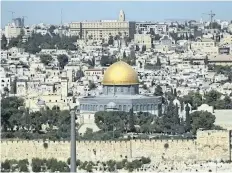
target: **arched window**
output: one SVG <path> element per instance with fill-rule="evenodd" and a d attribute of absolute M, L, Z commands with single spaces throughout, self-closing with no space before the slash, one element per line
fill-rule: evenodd
<path fill-rule="evenodd" d="M 141 104 L 140 106 L 140 111 L 142 111 L 142 107 L 143 108 Z"/>
<path fill-rule="evenodd" d="M 103 106 L 101 104 L 100 106 L 100 111 L 104 110 L 103 109 Z"/>
<path fill-rule="evenodd" d="M 143 105 L 143 110 L 146 111 L 147 109 L 146 110 L 146 105 Z"/>
<path fill-rule="evenodd" d="M 132 106 L 128 105 L 128 111 L 130 111 L 131 107 Z"/>
<path fill-rule="evenodd" d="M 137 110 L 136 109 L 136 106 L 134 104 L 133 106 L 133 111 Z"/>
<path fill-rule="evenodd" d="M 122 107 L 123 106 L 119 105 L 119 110 L 122 111 Z"/>
<path fill-rule="evenodd" d="M 126 111 L 126 105 L 123 105 L 123 111 Z"/>
<path fill-rule="evenodd" d="M 154 110 L 154 105 L 152 103 L 151 108 L 151 110 Z"/>
<path fill-rule="evenodd" d="M 107 106 L 105 105 L 104 105 L 104 109 L 105 111 Z"/>
<path fill-rule="evenodd" d="M 139 105 L 136 105 L 136 111 L 139 111 Z"/>

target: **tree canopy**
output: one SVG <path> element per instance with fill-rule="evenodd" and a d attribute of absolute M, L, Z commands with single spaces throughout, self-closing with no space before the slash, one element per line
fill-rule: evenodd
<path fill-rule="evenodd" d="M 44 65 L 48 65 L 50 62 L 51 64 L 51 62 L 53 59 L 51 55 L 46 54 L 42 54 L 41 56 L 40 54 L 40 60 Z"/>
<path fill-rule="evenodd" d="M 5 35 L 3 33 L 1 40 L 1 49 L 3 50 L 7 49 L 7 40 Z"/>
<path fill-rule="evenodd" d="M 9 43 L 8 48 L 14 47 L 25 48 L 25 51 L 29 53 L 34 54 L 40 52 L 41 49 L 56 49 L 54 48 L 69 50 L 77 50 L 77 48 L 73 43 L 77 41 L 77 37 L 74 36 L 70 37 L 64 36 L 60 37 L 59 35 L 52 34 L 52 36 L 51 36 L 48 34 L 44 35 L 33 33 L 32 34 L 24 44 L 22 41 L 22 36 L 24 35 L 19 35 L 18 37 L 14 38 L 11 39 Z"/>
<path fill-rule="evenodd" d="M 104 54 L 101 58 L 100 62 L 101 66 L 108 66 L 114 63 L 115 61 L 116 63 L 116 59 L 115 58 L 111 56 L 112 57 L 108 56 L 104 56 Z"/>
<path fill-rule="evenodd" d="M 205 111 L 196 111 L 194 112 L 190 115 L 191 119 L 191 129 L 194 135 L 195 134 L 196 134 L 197 129 L 202 128 L 209 130 L 214 128 L 215 117 L 212 113 Z"/>
<path fill-rule="evenodd" d="M 63 69 L 65 65 L 69 64 L 68 63 L 68 59 L 69 60 L 68 56 L 64 54 L 60 55 L 59 56 L 58 54 L 57 59 L 61 68 Z"/>

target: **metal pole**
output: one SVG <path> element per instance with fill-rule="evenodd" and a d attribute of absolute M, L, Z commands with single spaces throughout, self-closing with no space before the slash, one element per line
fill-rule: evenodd
<path fill-rule="evenodd" d="M 71 159 L 70 164 L 71 162 L 71 167 L 70 172 L 74 172 L 75 173 L 76 171 L 76 136 L 75 121 L 75 114 L 74 110 L 72 110 L 70 111 L 71 117 Z"/>

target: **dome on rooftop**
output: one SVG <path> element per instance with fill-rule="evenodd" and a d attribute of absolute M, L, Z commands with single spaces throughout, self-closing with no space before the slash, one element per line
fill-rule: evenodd
<path fill-rule="evenodd" d="M 126 63 L 122 61 L 118 61 L 110 66 L 106 71 L 104 75 L 104 77 L 102 83 L 104 85 L 132 85 L 139 84 L 138 76 L 136 71 L 129 65 Z"/>

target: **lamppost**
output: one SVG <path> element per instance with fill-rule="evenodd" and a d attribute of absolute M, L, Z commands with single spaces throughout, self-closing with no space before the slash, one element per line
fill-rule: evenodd
<path fill-rule="evenodd" d="M 75 110 L 70 110 L 71 120 L 71 159 L 70 164 L 71 162 L 71 167 L 70 172 L 74 172 L 75 173 L 76 171 L 76 133 L 75 120 L 76 114 Z"/>

